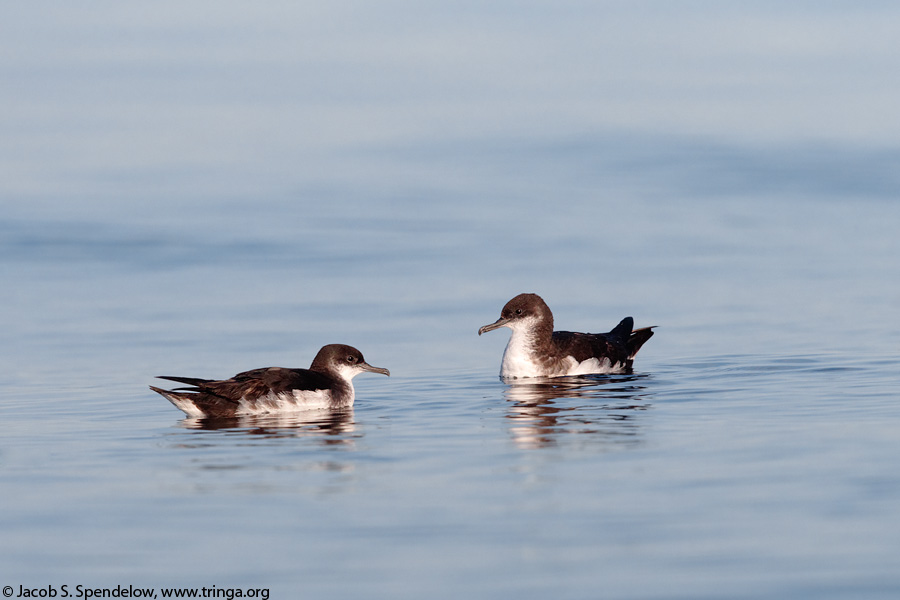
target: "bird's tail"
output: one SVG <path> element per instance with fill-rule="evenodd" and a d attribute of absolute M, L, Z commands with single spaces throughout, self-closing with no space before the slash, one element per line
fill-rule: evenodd
<path fill-rule="evenodd" d="M 176 391 L 165 390 L 154 386 L 149 386 L 151 390 L 163 396 L 179 409 L 183 411 L 188 416 L 201 418 L 206 416 L 205 412 L 198 407 L 194 401 L 193 394 L 180 393 Z"/>
<path fill-rule="evenodd" d="M 626 343 L 629 354 L 629 359 L 633 359 L 634 357 L 645 342 L 654 335 L 653 328 L 656 326 L 650 326 L 631 331 Z"/>
<path fill-rule="evenodd" d="M 607 334 L 607 338 L 613 338 L 618 340 L 622 343 L 626 343 L 630 336 L 633 328 L 634 321 L 632 317 L 625 317 L 620 323 Z"/>
<path fill-rule="evenodd" d="M 163 379 L 187 384 L 191 386 L 200 387 L 204 384 L 208 383 L 212 380 L 205 379 L 185 377 L 167 376 L 157 376 L 158 379 Z"/>

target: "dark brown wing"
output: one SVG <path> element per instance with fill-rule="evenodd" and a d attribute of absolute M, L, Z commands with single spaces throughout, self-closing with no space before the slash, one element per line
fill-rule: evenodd
<path fill-rule="evenodd" d="M 633 317 L 626 317 L 614 328 L 609 333 L 603 334 L 581 333 L 561 331 L 552 333 L 553 341 L 559 350 L 573 357 L 579 362 L 593 358 L 603 359 L 608 358 L 612 366 L 619 362 L 630 369 L 632 364 L 634 355 L 640 347 L 653 333 L 647 328 L 641 329 L 637 339 L 632 342 Z"/>
<path fill-rule="evenodd" d="M 579 362 L 593 358 L 603 359 L 608 358 L 612 366 L 619 362 L 627 365 L 628 353 L 624 344 L 606 334 L 596 334 L 559 331 L 552 334 L 553 341 L 557 348 L 565 355 L 571 356 Z"/>
<path fill-rule="evenodd" d="M 269 367 L 240 373 L 232 378 L 238 383 L 263 387 L 267 390 L 275 393 L 296 390 L 312 391 L 322 389 L 327 389 L 333 386 L 336 380 L 333 376 L 321 372 L 304 369 L 295 369 L 276 367 Z"/>
<path fill-rule="evenodd" d="M 254 400 L 270 393 L 288 392 L 292 390 L 313 390 L 330 388 L 334 383 L 334 378 L 321 372 L 304 369 L 293 369 L 277 367 L 271 367 L 252 370 L 240 373 L 227 380 L 209 380 L 193 378 L 164 376 L 158 378 L 190 384 L 190 388 L 179 388 L 186 391 L 218 397 L 236 403 L 242 398 Z"/>

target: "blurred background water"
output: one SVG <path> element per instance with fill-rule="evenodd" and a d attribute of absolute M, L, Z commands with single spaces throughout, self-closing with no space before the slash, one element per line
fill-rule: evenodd
<path fill-rule="evenodd" d="M 900 412 L 898 408 L 900 123 L 897 119 L 900 9 L 884 2 L 645 3 L 312 3 L 162 2 L 150 4 L 34 2 L 4 6 L 0 26 L 0 398 L 4 431 L 0 441 L 0 585 L 271 588 L 272 597 L 322 597 L 895 598 L 900 591 Z M 352 343 L 393 377 L 360 376 L 354 411 L 213 423 L 190 421 L 146 387 L 157 373 L 218 378 L 263 365 L 306 367 L 321 344 Z M 540 292 L 563 330 L 606 331 L 627 315 L 659 329 L 637 357 L 634 375 L 508 386 L 497 379 L 506 332 L 475 335 L 515 293 Z"/>

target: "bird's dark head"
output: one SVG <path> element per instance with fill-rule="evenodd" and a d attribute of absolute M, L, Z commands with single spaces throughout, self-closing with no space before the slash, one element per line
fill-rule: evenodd
<path fill-rule="evenodd" d="M 383 374 L 389 376 L 389 370 L 385 368 L 375 367 L 367 363 L 359 350 L 351 346 L 342 344 L 330 344 L 321 348 L 312 363 L 311 370 L 334 373 L 349 381 L 361 372 L 370 372 Z"/>
<path fill-rule="evenodd" d="M 539 295 L 532 293 L 522 293 L 507 302 L 501 311 L 500 319 L 491 324 L 483 326 L 478 331 L 479 335 L 486 332 L 503 327 L 508 327 L 514 330 L 522 328 L 547 327 L 552 331 L 553 318 L 550 309 Z"/>

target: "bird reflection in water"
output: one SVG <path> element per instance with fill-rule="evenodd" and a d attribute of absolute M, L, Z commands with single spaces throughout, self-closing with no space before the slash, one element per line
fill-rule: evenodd
<path fill-rule="evenodd" d="M 327 409 L 270 414 L 215 418 L 186 418 L 180 422 L 184 428 L 208 431 L 221 431 L 265 438 L 277 438 L 300 437 L 315 438 L 326 446 L 352 446 L 360 435 L 357 430 L 352 407 L 339 410 L 331 410 Z"/>
<path fill-rule="evenodd" d="M 568 434 L 581 434 L 580 442 L 590 441 L 605 445 L 629 445 L 639 443 L 640 428 L 637 414 L 650 408 L 644 386 L 639 383 L 646 375 L 601 376 L 589 375 L 569 377 L 509 380 L 505 393 L 509 405 L 507 417 L 514 423 L 510 429 L 516 446 L 525 449 L 555 446 Z"/>

